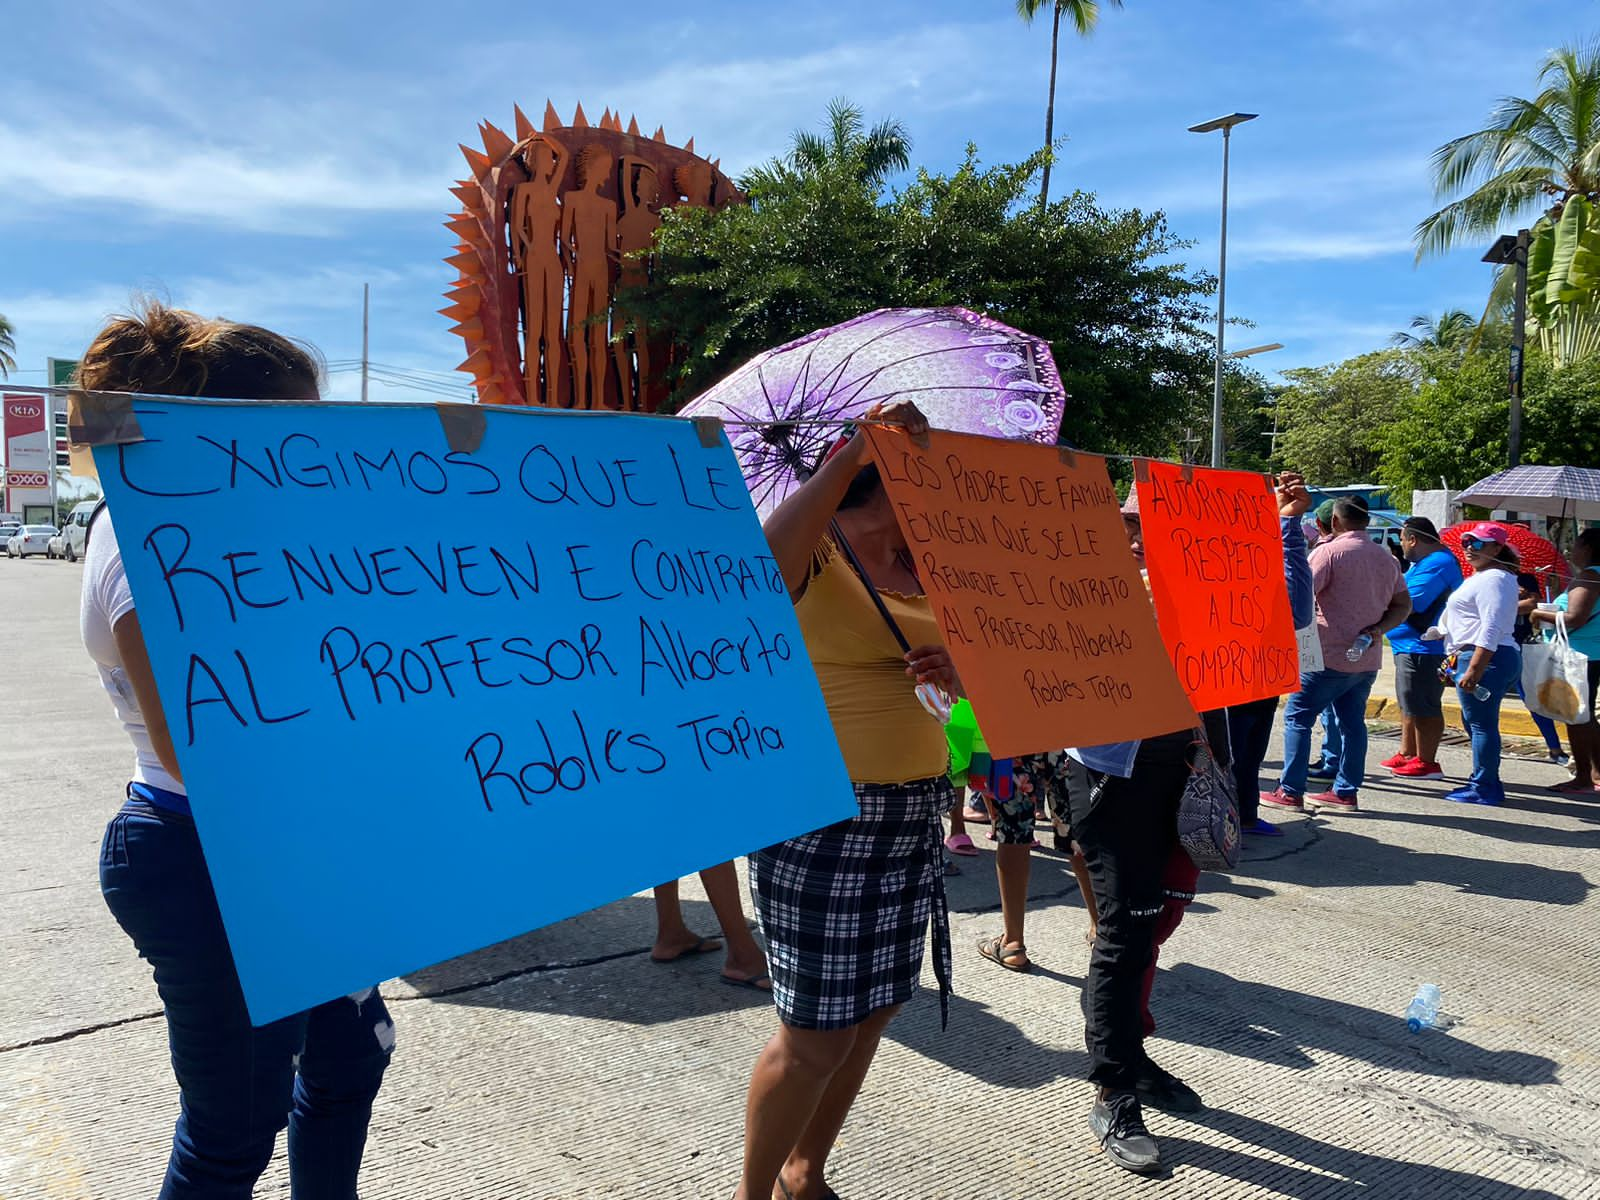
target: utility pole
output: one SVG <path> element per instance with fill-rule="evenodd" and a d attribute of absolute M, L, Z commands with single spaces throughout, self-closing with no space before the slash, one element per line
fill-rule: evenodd
<path fill-rule="evenodd" d="M 360 399 L 364 404 L 368 399 L 369 334 L 370 285 L 363 283 L 363 304 Z"/>

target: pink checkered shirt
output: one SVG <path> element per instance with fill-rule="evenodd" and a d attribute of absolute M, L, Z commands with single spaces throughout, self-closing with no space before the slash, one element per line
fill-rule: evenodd
<path fill-rule="evenodd" d="M 1327 669 L 1351 673 L 1378 671 L 1382 665 L 1382 637 L 1378 637 L 1358 662 L 1349 662 L 1345 654 L 1362 630 L 1378 622 L 1396 594 L 1408 594 L 1402 571 L 1391 552 L 1370 539 L 1366 531 L 1347 531 L 1319 543 L 1310 553 L 1316 608 L 1316 620 Z"/>

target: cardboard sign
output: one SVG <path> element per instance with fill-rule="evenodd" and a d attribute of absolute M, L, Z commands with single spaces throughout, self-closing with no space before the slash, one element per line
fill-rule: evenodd
<path fill-rule="evenodd" d="M 1140 460 L 1135 466 L 1144 548 L 1160 629 L 1180 681 L 1196 709 L 1205 711 L 1298 691 L 1300 675 L 1299 651 L 1287 588 L 1278 511 L 1273 490 L 1263 475 Z"/>
<path fill-rule="evenodd" d="M 724 436 L 672 418 L 465 407 L 137 402 L 141 442 L 94 451 L 252 1020 L 269 1021 L 853 815 L 858 810 L 788 597 Z"/>
<path fill-rule="evenodd" d="M 1102 458 L 1044 446 L 935 431 L 924 448 L 898 430 L 867 427 L 885 487 L 992 755 L 1002 757 L 1142 738 L 1193 726 L 1197 721 L 1167 660 Z"/>

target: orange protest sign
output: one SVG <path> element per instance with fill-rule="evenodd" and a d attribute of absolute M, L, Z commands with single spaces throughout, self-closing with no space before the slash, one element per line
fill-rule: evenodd
<path fill-rule="evenodd" d="M 1197 721 L 1168 662 L 1127 538 L 1103 459 L 1046 446 L 936 431 L 920 446 L 898 429 L 866 427 L 882 479 L 944 637 L 991 751 L 997 758 L 1142 738 L 1193 726 Z"/>
<path fill-rule="evenodd" d="M 1298 691 L 1298 651 L 1283 562 L 1283 548 L 1276 500 L 1267 479 L 1255 473 L 1186 467 L 1142 460 L 1134 467 L 1146 559 L 1160 630 L 1181 683 L 1195 707 L 1202 711 Z"/>

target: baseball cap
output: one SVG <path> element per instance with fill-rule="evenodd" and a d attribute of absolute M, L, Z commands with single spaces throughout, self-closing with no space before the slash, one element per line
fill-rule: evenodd
<path fill-rule="evenodd" d="M 1127 498 L 1121 507 L 1121 513 L 1126 516 L 1138 516 L 1140 512 L 1138 499 L 1137 484 L 1130 484 Z"/>
<path fill-rule="evenodd" d="M 1465 534 L 1484 542 L 1493 542 L 1503 546 L 1509 543 L 1510 535 L 1509 530 L 1505 526 L 1498 523 L 1485 521 L 1476 524 Z"/>
<path fill-rule="evenodd" d="M 1324 526 L 1331 526 L 1335 501 L 1330 499 L 1324 501 L 1316 507 L 1314 516 Z"/>

